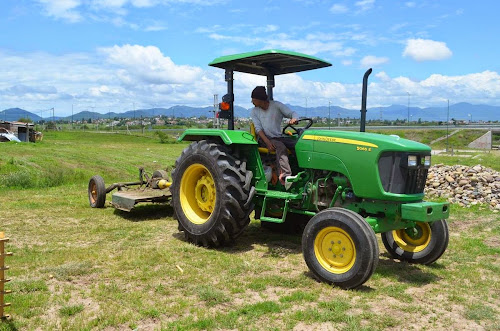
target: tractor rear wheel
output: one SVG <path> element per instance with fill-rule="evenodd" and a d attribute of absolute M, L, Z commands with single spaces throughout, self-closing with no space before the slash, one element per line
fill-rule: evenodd
<path fill-rule="evenodd" d="M 106 196 L 106 189 L 104 179 L 98 175 L 94 175 L 90 180 L 88 186 L 88 193 L 89 203 L 92 208 L 103 208 L 105 204 Z"/>
<path fill-rule="evenodd" d="M 194 142 L 185 149 L 177 160 L 172 176 L 172 202 L 179 225 L 179 230 L 183 231 L 187 240 L 196 244 L 209 247 L 218 246 L 231 241 L 241 234 L 248 224 L 250 220 L 249 216 L 254 207 L 251 197 L 251 186 L 252 172 L 246 170 L 246 162 L 239 160 L 232 156 L 230 150 L 227 146 L 203 140 Z"/>
<path fill-rule="evenodd" d="M 417 222 L 415 228 L 395 230 L 387 232 L 381 234 L 383 244 L 391 256 L 394 258 L 412 263 L 424 264 L 425 265 L 433 263 L 442 256 L 446 249 L 449 241 L 449 236 L 447 224 L 445 220 L 440 220 L 431 224 L 422 222 Z"/>
<path fill-rule="evenodd" d="M 377 240 L 374 232 L 370 226 L 358 213 L 342 208 L 329 208 L 318 213 L 310 220 L 305 228 L 302 238 L 302 248 L 305 261 L 311 271 L 322 281 L 347 289 L 355 288 L 366 282 L 371 276 L 378 265 L 379 251 Z"/>

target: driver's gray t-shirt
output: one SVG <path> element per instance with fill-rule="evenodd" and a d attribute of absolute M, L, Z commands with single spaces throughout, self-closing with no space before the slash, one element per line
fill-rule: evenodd
<path fill-rule="evenodd" d="M 254 107 L 251 111 L 251 118 L 254 124 L 256 133 L 263 130 L 265 134 L 268 138 L 272 138 L 281 137 L 282 135 L 281 125 L 284 118 L 298 118 L 298 114 L 290 109 L 282 103 L 277 101 L 269 100 L 269 107 L 266 111 L 259 107 Z"/>

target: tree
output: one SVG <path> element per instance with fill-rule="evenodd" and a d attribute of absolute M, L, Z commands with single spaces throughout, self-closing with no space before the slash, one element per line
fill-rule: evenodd
<path fill-rule="evenodd" d="M 23 117 L 22 117 L 18 119 L 18 122 L 28 123 L 32 123 L 33 121 L 31 119 Z"/>

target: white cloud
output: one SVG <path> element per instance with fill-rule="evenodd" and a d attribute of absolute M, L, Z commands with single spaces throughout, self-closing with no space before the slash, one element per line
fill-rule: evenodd
<path fill-rule="evenodd" d="M 389 58 L 385 57 L 378 57 L 370 55 L 364 57 L 363 58 L 360 62 L 361 66 L 364 68 L 372 67 L 381 65 L 386 63 L 389 62 Z"/>
<path fill-rule="evenodd" d="M 342 4 L 335 4 L 330 8 L 330 12 L 332 12 L 334 14 L 342 14 L 348 12 L 348 7 Z"/>
<path fill-rule="evenodd" d="M 253 31 L 255 34 L 268 33 L 277 31 L 279 29 L 278 26 L 274 25 L 265 25 L 267 26 L 259 27 L 255 28 Z"/>
<path fill-rule="evenodd" d="M 409 39 L 407 41 L 405 50 L 403 52 L 403 56 L 405 57 L 409 56 L 416 61 L 420 62 L 425 61 L 433 61 L 442 60 L 450 58 L 452 54 L 451 50 L 447 47 L 446 43 L 425 39 Z"/>
<path fill-rule="evenodd" d="M 107 57 L 108 62 L 121 68 L 126 70 L 127 74 L 135 77 L 140 81 L 144 83 L 155 84 L 182 84 L 191 83 L 200 77 L 201 71 L 199 68 L 185 65 L 177 65 L 168 57 L 164 56 L 160 50 L 154 46 L 129 45 L 119 46 L 116 45 L 110 48 L 104 48 L 100 49 Z"/>
<path fill-rule="evenodd" d="M 36 0 L 44 9 L 44 13 L 48 16 L 64 20 L 70 23 L 75 23 L 80 22 L 86 19 L 103 20 L 102 16 L 94 14 L 104 13 L 104 15 L 112 15 L 108 17 L 104 21 L 111 21 L 114 19 L 113 15 L 122 16 L 126 16 L 129 12 L 129 8 L 148 8 L 158 6 L 168 6 L 174 4 L 178 4 L 202 6 L 210 6 L 226 2 L 228 0 Z M 127 24 L 123 24 L 119 26 L 127 26 Z"/>
<path fill-rule="evenodd" d="M 375 0 L 363 0 L 355 2 L 355 6 L 357 6 L 358 7 L 360 11 L 365 11 L 369 10 L 373 8 L 375 3 Z"/>
<path fill-rule="evenodd" d="M 158 23 L 155 23 L 146 27 L 145 27 L 144 31 L 149 32 L 156 32 L 160 31 L 167 30 L 167 27 L 161 23 L 157 22 Z"/>
<path fill-rule="evenodd" d="M 344 60 L 340 62 L 345 66 L 349 66 L 352 65 L 353 61 L 351 60 Z"/>
<path fill-rule="evenodd" d="M 82 4 L 81 0 L 37 0 L 45 9 L 45 13 L 49 16 L 53 17 L 57 19 L 62 19 L 72 23 L 76 23 L 82 20 L 82 16 L 80 14 L 76 9 Z"/>
<path fill-rule="evenodd" d="M 109 111 L 122 112 L 131 109 L 134 102 L 137 107 L 151 107 L 151 103 L 159 107 L 168 107 L 178 104 L 205 106 L 212 104 L 214 92 L 223 95 L 226 89 L 223 70 L 180 65 L 176 63 L 157 47 L 134 45 L 106 47 L 96 54 L 68 54 L 59 56 L 43 53 L 10 54 L 0 50 L 0 97 L 0 110 L 17 107 L 36 112 L 54 107 L 57 115 L 69 115 L 73 104 L 75 113 L 96 106 L 95 111 L 105 113 Z M 497 105 L 500 98 L 500 73 L 493 71 L 487 71 L 458 76 L 432 75 L 420 81 L 415 81 L 405 77 L 391 77 L 384 71 L 375 74 L 369 85 L 369 107 L 382 106 L 407 102 L 406 90 L 411 93 L 412 105 L 422 107 L 443 104 L 447 98 L 456 102 L 480 103 Z M 335 105 L 355 109 L 359 112 L 361 83 L 323 82 L 307 80 L 295 73 L 276 77 L 275 98 L 293 105 L 304 105 L 306 96 L 310 107 L 328 105 L 329 100 Z M 235 90 L 236 104 L 249 108 L 249 93 L 255 85 L 266 85 L 266 77 L 236 73 L 235 78 Z"/>
<path fill-rule="evenodd" d="M 405 5 L 410 8 L 414 8 L 416 5 L 416 3 L 414 2 L 406 2 Z"/>
<path fill-rule="evenodd" d="M 388 82 L 389 80 L 390 82 L 390 77 L 383 71 L 379 72 L 374 76 L 376 77 L 382 81 Z"/>

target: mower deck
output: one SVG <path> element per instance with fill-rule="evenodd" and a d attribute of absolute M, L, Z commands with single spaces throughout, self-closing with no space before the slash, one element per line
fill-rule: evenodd
<path fill-rule="evenodd" d="M 147 188 L 142 189 L 138 189 L 122 190 L 113 193 L 111 203 L 113 207 L 120 210 L 130 212 L 134 208 L 136 204 L 140 203 L 147 202 L 159 203 L 166 202 L 171 198 L 171 194 L 170 190 L 162 190 Z"/>

